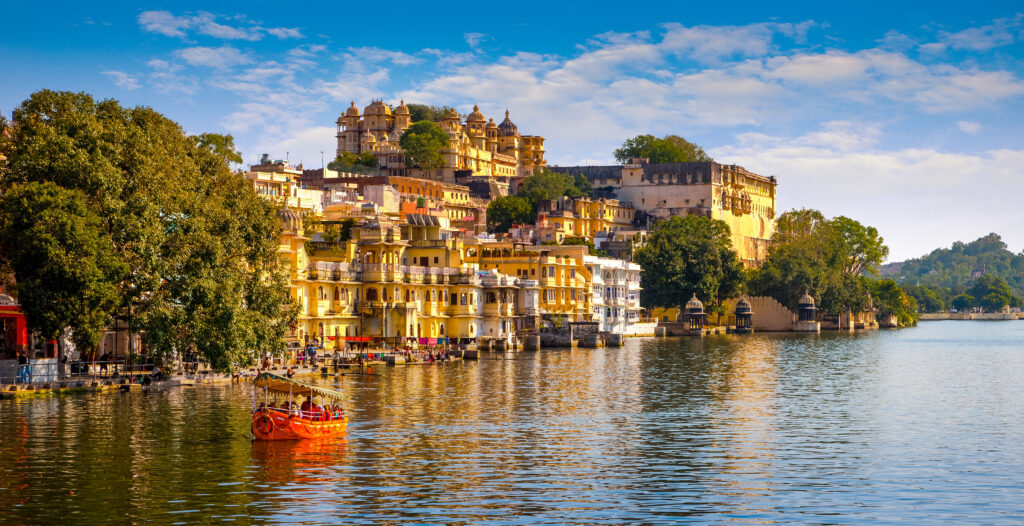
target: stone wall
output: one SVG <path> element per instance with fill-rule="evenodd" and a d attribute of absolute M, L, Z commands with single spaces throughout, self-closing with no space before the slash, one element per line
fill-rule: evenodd
<path fill-rule="evenodd" d="M 773 298 L 768 296 L 748 297 L 753 313 L 752 321 L 755 332 L 786 332 L 794 330 L 794 325 L 798 316 Z M 734 310 L 739 298 L 725 301 L 727 316 L 722 317 L 723 325 L 735 326 Z"/>
<path fill-rule="evenodd" d="M 920 315 L 920 321 L 953 320 L 990 320 L 994 321 L 1001 320 L 1015 320 L 1022 319 L 1022 313 L 946 313 L 924 313 Z"/>

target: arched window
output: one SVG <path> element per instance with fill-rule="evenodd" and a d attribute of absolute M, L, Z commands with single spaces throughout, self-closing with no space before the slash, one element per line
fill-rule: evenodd
<path fill-rule="evenodd" d="M 340 301 L 341 299 L 341 295 L 339 287 L 335 286 L 334 289 L 333 300 L 336 301 Z"/>
<path fill-rule="evenodd" d="M 318 300 L 320 300 L 324 299 L 323 287 L 319 285 L 318 290 Z"/>
<path fill-rule="evenodd" d="M 378 299 L 378 294 L 377 289 L 373 288 L 368 288 L 366 294 L 366 300 L 369 301 L 377 301 Z"/>

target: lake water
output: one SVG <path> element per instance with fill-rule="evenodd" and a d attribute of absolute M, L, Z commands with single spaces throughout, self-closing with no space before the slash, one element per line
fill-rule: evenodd
<path fill-rule="evenodd" d="M 247 438 L 251 391 L 243 386 L 213 386 L 146 393 L 77 395 L 0 401 L 0 523 L 197 522 L 393 524 L 410 523 L 568 524 L 712 522 L 717 523 L 1019 523 L 1024 521 L 1024 322 L 951 322 L 925 322 L 918 328 L 857 334 L 716 336 L 699 339 L 632 339 L 624 348 L 485 355 L 485 359 L 441 365 L 382 368 L 327 381 L 350 393 L 348 438 L 318 442 L 258 443 Z"/>

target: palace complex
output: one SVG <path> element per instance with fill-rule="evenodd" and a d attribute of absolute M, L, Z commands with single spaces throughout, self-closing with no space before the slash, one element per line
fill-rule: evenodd
<path fill-rule="evenodd" d="M 714 162 L 701 162 L 650 164 L 643 159 L 634 159 L 631 163 L 623 165 L 600 166 L 552 167 L 548 170 L 575 175 L 583 173 L 594 187 L 594 194 L 617 198 L 621 204 L 650 215 L 655 220 L 694 214 L 724 221 L 731 229 L 733 246 L 746 266 L 757 266 L 765 259 L 775 224 L 777 182 L 775 177 L 757 175 L 737 165 L 725 165 Z"/>
<path fill-rule="evenodd" d="M 407 166 L 404 152 L 399 143 L 403 132 L 413 124 L 409 109 L 403 102 L 393 110 L 381 100 L 371 102 L 361 113 L 354 103 L 337 119 L 337 156 L 349 152 L 357 154 L 369 152 L 377 158 L 381 175 L 408 176 L 437 180 L 449 183 L 464 182 L 474 177 L 511 179 L 529 177 L 537 167 L 544 167 L 544 137 L 532 135 L 521 135 L 506 111 L 504 120 L 499 124 L 485 117 L 476 105 L 465 120 L 453 109 L 438 123 L 450 136 L 448 147 L 442 151 L 444 167 L 427 172 Z"/>

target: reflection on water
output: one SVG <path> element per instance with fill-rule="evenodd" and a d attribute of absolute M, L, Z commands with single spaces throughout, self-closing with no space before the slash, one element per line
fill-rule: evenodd
<path fill-rule="evenodd" d="M 663 523 L 691 520 L 721 523 L 947 521 L 994 523 L 1024 521 L 1024 381 L 1024 323 L 932 322 L 912 330 L 858 334 L 718 336 L 700 339 L 630 340 L 625 348 L 490 355 L 477 362 L 378 369 L 325 380 L 350 393 L 348 437 L 321 441 L 254 443 L 247 438 L 251 391 L 242 385 L 143 393 L 69 396 L 0 402 L 0 522 L 208 522 L 219 521 L 295 523 Z"/>

